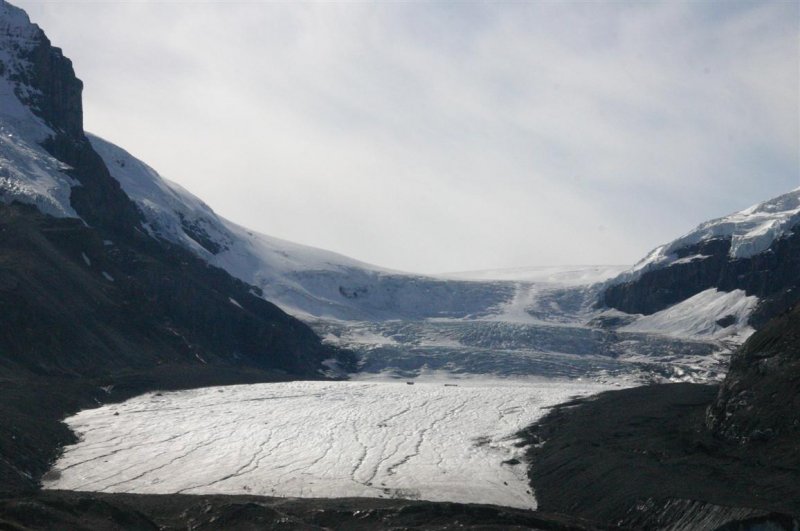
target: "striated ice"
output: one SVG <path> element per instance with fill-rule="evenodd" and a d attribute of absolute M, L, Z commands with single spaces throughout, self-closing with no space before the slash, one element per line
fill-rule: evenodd
<path fill-rule="evenodd" d="M 408 385 L 404 382 L 297 382 L 209 388 L 170 393 L 151 393 L 117 404 L 80 412 L 66 421 L 80 437 L 80 443 L 68 447 L 45 481 L 45 488 L 140 493 L 214 493 L 304 497 L 386 497 L 493 504 L 529 508 L 537 506 L 527 481 L 527 465 L 509 460 L 522 458 L 522 450 L 514 446 L 516 432 L 543 415 L 548 407 L 575 396 L 599 392 L 609 387 L 581 382 L 555 382 L 521 383 L 479 380 L 463 381 L 449 380 Z"/>

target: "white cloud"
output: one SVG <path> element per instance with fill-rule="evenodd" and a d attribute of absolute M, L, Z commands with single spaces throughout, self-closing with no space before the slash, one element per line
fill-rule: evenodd
<path fill-rule="evenodd" d="M 326 248 L 389 267 L 427 272 L 555 263 L 628 263 L 708 217 L 721 215 L 800 185 L 798 114 L 798 5 L 794 3 L 510 3 L 506 4 L 454 3 L 47 3 L 19 1 L 71 59 L 85 84 L 86 127 L 126 148 L 207 201 L 221 214 L 265 233 Z"/>

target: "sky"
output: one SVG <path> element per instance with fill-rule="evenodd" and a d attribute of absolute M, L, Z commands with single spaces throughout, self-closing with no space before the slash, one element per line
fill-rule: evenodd
<path fill-rule="evenodd" d="M 197 195 L 224 217 L 266 234 L 330 250 L 391 269 L 431 273 L 543 265 L 632 264 L 658 245 L 676 238 L 704 220 L 725 215 L 800 186 L 800 2 L 786 2 L 324 2 L 146 2 L 16 0 L 73 62 L 84 85 L 85 129 L 114 142 Z"/>

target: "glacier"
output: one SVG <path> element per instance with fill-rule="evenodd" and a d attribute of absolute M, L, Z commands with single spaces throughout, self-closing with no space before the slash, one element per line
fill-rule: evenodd
<path fill-rule="evenodd" d="M 533 509 L 537 506 L 529 485 L 516 433 L 544 414 L 549 406 L 610 388 L 599 383 L 547 381 L 521 383 L 510 381 L 434 379 L 409 385 L 404 382 L 293 382 L 209 388 L 167 393 L 150 393 L 126 401 L 81 412 L 65 421 L 80 438 L 80 443 L 68 447 L 44 481 L 44 488 L 138 493 L 241 494 L 293 497 L 385 497 L 492 504 Z"/>

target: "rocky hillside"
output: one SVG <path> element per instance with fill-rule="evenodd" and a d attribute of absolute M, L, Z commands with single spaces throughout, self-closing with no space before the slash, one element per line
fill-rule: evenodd
<path fill-rule="evenodd" d="M 648 315 L 666 309 L 712 287 L 724 292 L 743 290 L 749 296 L 756 296 L 760 301 L 749 322 L 758 328 L 772 317 L 780 314 L 800 299 L 800 233 L 797 228 L 800 221 L 800 188 L 735 214 L 705 223 L 686 235 L 655 250 L 631 270 L 611 281 L 601 297 L 601 304 L 627 313 Z"/>
<path fill-rule="evenodd" d="M 710 428 L 720 437 L 744 445 L 761 448 L 775 445 L 783 448 L 787 458 L 793 460 L 796 469 L 800 469 L 800 368 L 800 305 L 769 322 L 764 328 L 752 336 L 732 357 L 730 369 L 713 404 L 708 411 L 707 421 Z"/>

